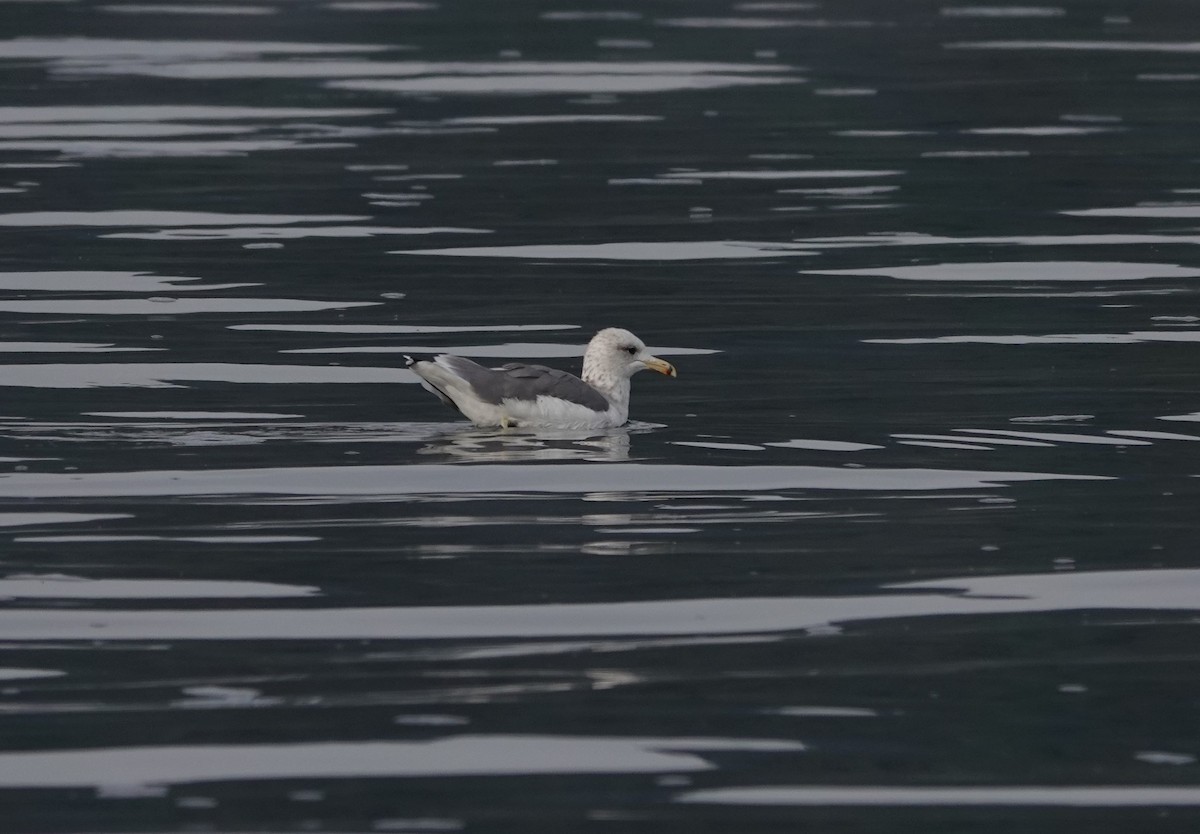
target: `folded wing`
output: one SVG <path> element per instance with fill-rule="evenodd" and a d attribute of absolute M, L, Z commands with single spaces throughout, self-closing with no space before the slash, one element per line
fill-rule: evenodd
<path fill-rule="evenodd" d="M 467 358 L 442 354 L 427 360 L 413 360 L 410 356 L 408 365 L 422 380 L 425 387 L 469 417 L 473 402 L 497 406 L 506 401 L 536 402 L 541 397 L 549 397 L 579 405 L 597 412 L 606 412 L 611 405 L 601 393 L 577 377 L 564 371 L 540 365 L 510 363 L 495 369 L 485 367 Z"/>

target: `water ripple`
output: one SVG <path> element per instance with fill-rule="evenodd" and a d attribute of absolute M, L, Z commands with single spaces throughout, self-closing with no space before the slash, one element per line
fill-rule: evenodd
<path fill-rule="evenodd" d="M 318 589 L 311 587 L 259 582 L 207 580 L 157 579 L 95 579 L 59 574 L 19 574 L 0 578 L 0 598 L 17 599 L 183 599 L 218 598 L 233 599 L 306 597 L 316 594 Z"/>
<path fill-rule="evenodd" d="M 609 260 L 670 261 L 791 257 L 817 254 L 807 247 L 797 244 L 728 240 L 716 241 L 615 242 L 591 244 L 556 244 L 450 248 L 444 249 L 399 250 L 390 254 L 545 259 L 586 259 Z"/>
<path fill-rule="evenodd" d="M 782 785 L 714 788 L 683 793 L 677 798 L 677 802 L 742 806 L 852 806 L 857 808 L 887 806 L 896 807 L 1053 807 L 1079 810 L 1087 808 L 1151 808 L 1200 806 L 1200 787 L 1089 785 L 1064 786 L 992 785 L 979 787 L 943 786 L 925 787 L 877 785 L 865 786 L 798 786 Z"/>
<path fill-rule="evenodd" d="M 236 780 L 510 775 L 690 772 L 712 770 L 715 766 L 705 754 L 727 751 L 742 753 L 793 753 L 805 750 L 803 743 L 767 740 L 672 737 L 667 738 L 533 735 L 461 735 L 417 741 L 322 742 L 308 743 L 123 747 L 0 754 L 0 788 L 153 785 Z"/>
<path fill-rule="evenodd" d="M 283 495 L 388 497 L 409 495 L 634 492 L 757 491 L 788 489 L 894 491 L 909 492 L 987 488 L 1027 481 L 1065 480 L 1095 481 L 1106 477 L 1033 472 L 821 467 L 817 466 L 756 466 L 736 467 L 668 464 L 500 465 L 467 468 L 449 465 L 412 464 L 186 471 L 182 470 L 69 474 L 23 473 L 0 475 L 0 497 L 193 496 Z M 289 381 L 355 382 L 389 380 L 408 371 L 355 368 L 305 368 L 290 366 L 230 366 L 250 373 L 232 381 L 280 382 Z M 211 376 L 175 377 L 160 365 L 140 372 L 171 378 L 223 378 Z M 221 366 L 226 379 L 235 375 Z"/>
<path fill-rule="evenodd" d="M 422 640 L 622 636 L 743 635 L 801 631 L 839 623 L 921 617 L 970 616 L 1106 610 L 1145 611 L 1196 611 L 1200 570 L 1179 569 L 1094 572 L 1065 572 L 1011 576 L 953 578 L 887 586 L 882 593 L 863 596 L 720 598 L 618 602 L 481 606 L 184 610 L 79 610 L 0 609 L 0 623 L 6 640 L 165 640 L 332 640 L 365 639 Z"/>

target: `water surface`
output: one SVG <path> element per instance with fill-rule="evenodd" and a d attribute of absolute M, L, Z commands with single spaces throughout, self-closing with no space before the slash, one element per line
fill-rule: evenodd
<path fill-rule="evenodd" d="M 1195 830 L 1198 813 L 1196 501 L 1200 498 L 1200 400 L 1193 371 L 1200 334 L 1200 179 L 1194 139 L 1198 41 L 1192 9 L 1162 0 L 1121 8 L 1103 4 L 712 2 L 548 7 L 532 3 L 362 2 L 160 3 L 6 0 L 0 37 L 0 229 L 0 535 L 0 801 L 7 830 L 30 832 L 304 831 L 929 831 Z M 401 354 L 449 351 L 491 362 L 536 361 L 576 370 L 589 334 L 610 324 L 630 328 L 680 368 L 679 379 L 636 378 L 630 425 L 603 432 L 474 430 L 418 387 Z"/>

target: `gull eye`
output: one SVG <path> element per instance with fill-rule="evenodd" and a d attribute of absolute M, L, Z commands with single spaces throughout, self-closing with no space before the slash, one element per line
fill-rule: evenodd
<path fill-rule="evenodd" d="M 635 355 L 638 351 L 635 346 L 627 346 L 622 349 L 626 352 L 631 355 Z"/>

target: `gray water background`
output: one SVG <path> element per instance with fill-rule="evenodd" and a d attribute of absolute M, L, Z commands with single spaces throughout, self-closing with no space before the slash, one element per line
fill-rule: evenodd
<path fill-rule="evenodd" d="M 1006 5 L 925 2 L 729 3 L 366 3 L 295 0 L 208 4 L 1 1 L 0 21 L 0 830 L 19 832 L 288 831 L 1193 831 L 1200 806 L 1196 627 L 1200 582 L 1196 550 L 1200 199 L 1200 26 L 1193 4 L 1158 0 Z M 414 384 L 401 354 L 438 351 L 575 368 L 593 330 L 626 326 L 680 368 L 679 378 L 635 378 L 631 426 L 598 434 L 472 430 Z"/>

